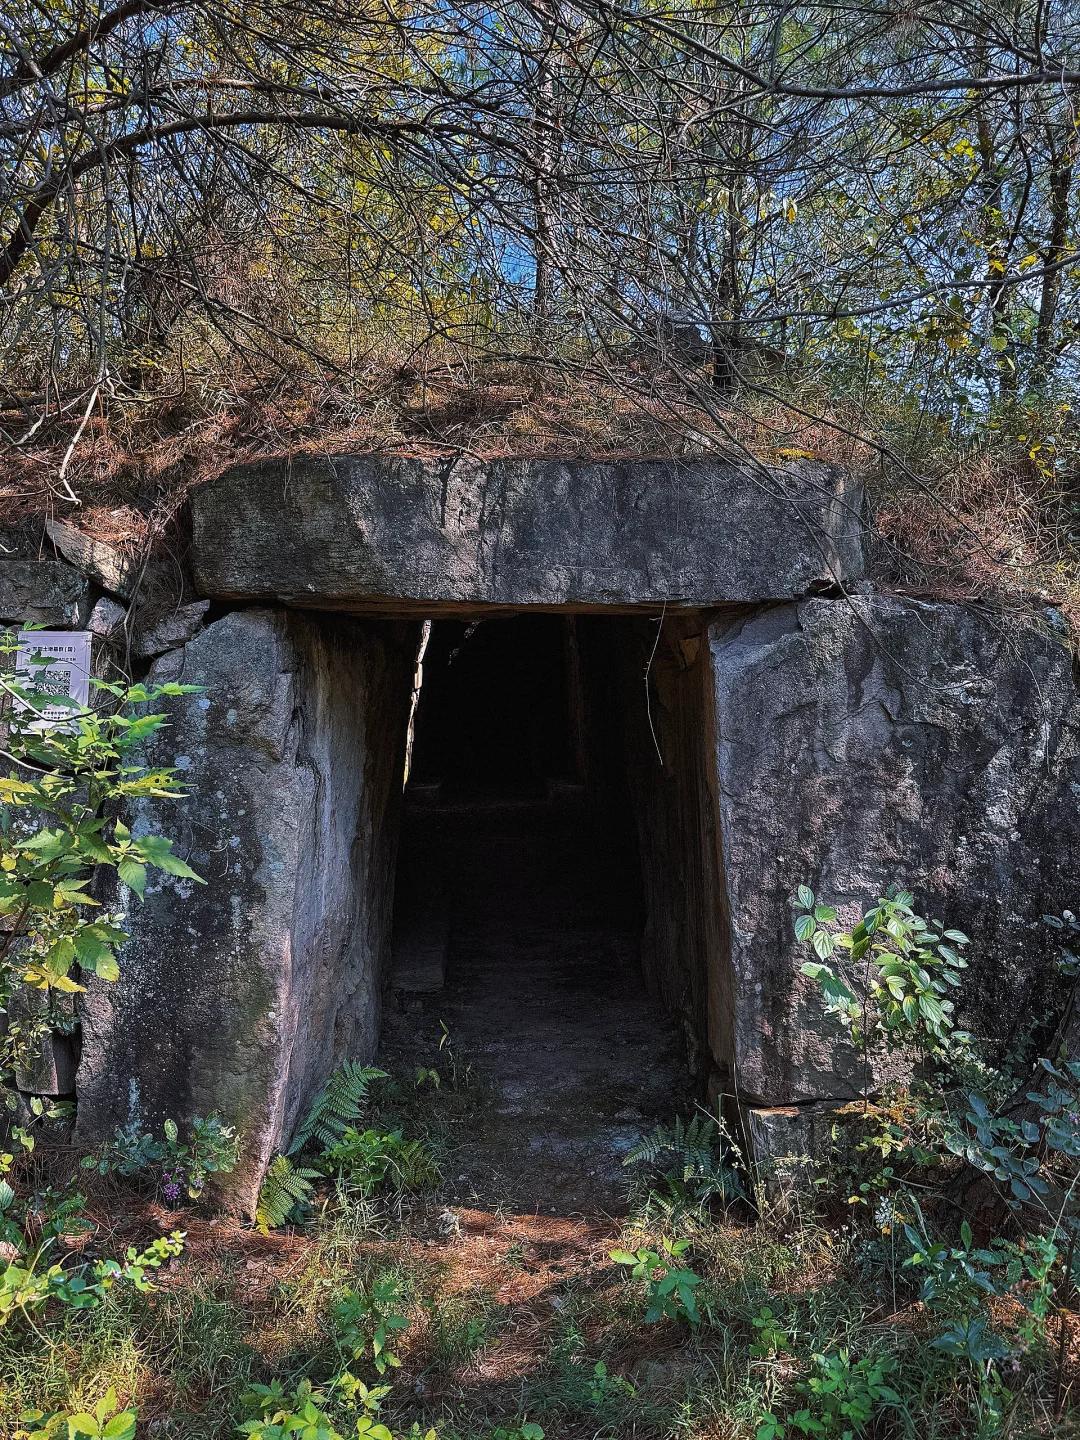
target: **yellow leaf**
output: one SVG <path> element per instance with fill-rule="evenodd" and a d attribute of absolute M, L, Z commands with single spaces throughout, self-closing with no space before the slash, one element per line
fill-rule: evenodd
<path fill-rule="evenodd" d="M 26 983 L 43 990 L 55 989 L 67 993 L 80 993 L 85 991 L 85 987 L 78 984 L 68 976 L 56 976 L 42 967 L 35 965 L 28 968 L 24 974 L 24 979 Z"/>

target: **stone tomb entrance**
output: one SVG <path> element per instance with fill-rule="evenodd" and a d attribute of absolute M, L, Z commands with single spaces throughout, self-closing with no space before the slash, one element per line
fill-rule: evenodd
<path fill-rule="evenodd" d="M 411 1024 L 443 1019 L 492 1071 L 496 1118 L 542 1157 L 549 1204 L 606 1203 L 629 1134 L 671 1113 L 682 1092 L 681 1053 L 698 1097 L 737 1093 L 744 1126 L 759 1150 L 803 1152 L 819 1116 L 856 1093 L 865 1076 L 802 971 L 789 900 L 800 883 L 855 913 L 895 879 L 977 940 L 959 1008 L 967 1027 L 1013 1045 L 1054 1007 L 1056 946 L 1040 915 L 1075 907 L 1080 886 L 1080 710 L 1069 650 L 1049 624 L 1018 626 L 982 607 L 880 592 L 865 575 L 859 495 L 840 471 L 814 463 L 773 470 L 720 462 L 460 462 L 297 456 L 235 468 L 194 492 L 193 588 L 215 606 L 202 633 L 154 662 L 150 677 L 205 685 L 205 694 L 175 699 L 149 761 L 178 766 L 194 787 L 184 806 L 144 805 L 131 822 L 165 832 L 208 884 L 160 876 L 131 914 L 118 985 L 91 984 L 83 1002 L 76 1138 L 91 1144 L 121 1126 L 218 1111 L 244 1135 L 236 1202 L 250 1207 L 262 1172 L 341 1058 L 373 1059 L 386 1013 L 385 1045 L 400 1045 Z M 401 794 L 414 667 L 422 620 L 435 619 L 407 798 Z M 505 1145 L 477 1154 L 462 1184 L 482 1193 L 508 1165 Z M 523 1204 L 538 1203 L 523 1165 L 507 1177 Z M 568 1124 L 593 1097 L 592 1146 Z M 588 1071 L 589 1025 L 603 1063 Z"/>
<path fill-rule="evenodd" d="M 459 1066 L 469 1062 L 488 1101 L 450 1179 L 450 1189 L 463 1203 L 568 1210 L 618 1208 L 625 1194 L 624 1156 L 645 1130 L 692 1106 L 695 1094 L 677 1027 L 661 1000 L 661 986 L 641 966 L 646 911 L 627 765 L 628 730 L 647 723 L 645 685 L 623 694 L 615 682 L 624 622 L 576 616 L 530 615 L 482 621 L 435 620 L 425 655 L 398 859 L 390 999 L 384 1015 L 382 1058 L 402 1074 L 437 1051 L 444 1023 Z"/>

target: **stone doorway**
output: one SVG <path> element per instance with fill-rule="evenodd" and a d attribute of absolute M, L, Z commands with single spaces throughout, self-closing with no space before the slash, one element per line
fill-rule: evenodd
<path fill-rule="evenodd" d="M 645 1131 L 693 1105 L 693 1086 L 679 1029 L 641 967 L 646 908 L 629 782 L 625 716 L 609 672 L 619 650 L 620 622 L 561 615 L 526 615 L 486 620 L 436 620 L 426 652 L 398 859 L 392 970 L 380 1052 L 388 1067 L 401 1074 L 436 1055 L 445 1024 L 459 1069 L 469 1063 L 479 1100 L 479 1123 L 454 1158 L 449 1188 L 457 1203 L 565 1213 L 619 1210 L 625 1199 L 624 1157 Z"/>
<path fill-rule="evenodd" d="M 701 1096 L 736 1095 L 746 1134 L 759 1153 L 805 1153 L 808 1125 L 857 1093 L 863 1066 L 824 1011 L 793 930 L 790 898 L 801 883 L 853 913 L 897 879 L 979 943 L 960 996 L 966 1026 L 1014 1048 L 1030 1014 L 1046 1012 L 1058 981 L 1056 939 L 1039 917 L 1071 903 L 1077 884 L 1080 717 L 1070 654 L 1054 629 L 1017 631 L 980 605 L 881 592 L 866 575 L 858 491 L 840 471 L 810 462 L 763 471 L 718 460 L 606 462 L 431 460 L 295 455 L 228 470 L 192 495 L 192 593 L 214 602 L 207 628 L 154 662 L 150 680 L 206 687 L 168 699 L 169 724 L 148 751 L 148 763 L 177 767 L 195 787 L 184 807 L 138 802 L 130 822 L 168 836 L 207 884 L 158 877 L 131 914 L 118 985 L 92 985 L 83 999 L 76 1138 L 92 1145 L 124 1126 L 218 1111 L 244 1134 L 243 1165 L 234 1178 L 238 1205 L 251 1207 L 262 1173 L 341 1058 L 374 1058 L 390 981 L 392 921 L 405 753 L 417 635 L 424 616 L 477 629 L 481 649 L 501 626 L 556 625 L 566 663 L 563 750 L 517 776 L 516 800 L 537 885 L 552 855 L 564 856 L 567 896 L 616 836 L 635 835 L 643 911 L 639 955 L 651 1016 L 672 1016 Z M 509 814 L 491 806 L 469 842 L 447 841 L 455 864 L 470 856 L 489 891 L 512 836 L 497 831 Z M 583 988 L 570 1011 L 605 1013 L 595 998 L 632 992 L 612 970 L 593 993 Z M 436 810 L 471 783 L 460 744 L 456 781 L 428 797 Z M 477 732 L 472 767 L 497 772 L 498 743 Z M 534 825 L 522 806 L 544 811 L 563 838 Z M 519 696 L 518 715 L 526 728 L 545 712 Z M 496 1013 L 477 988 L 468 1016 Z M 503 887 L 504 920 L 525 902 Z M 594 828 L 570 822 L 578 803 Z M 499 1026 L 525 1033 L 510 1010 Z M 463 900 L 480 883 L 461 877 Z"/>

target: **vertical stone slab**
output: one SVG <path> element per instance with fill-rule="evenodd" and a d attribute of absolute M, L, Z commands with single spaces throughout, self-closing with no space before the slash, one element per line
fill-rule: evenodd
<path fill-rule="evenodd" d="M 1012 1043 L 1051 1008 L 1057 948 L 1040 915 L 1076 905 L 1080 894 L 1080 704 L 1066 645 L 975 606 L 862 596 L 848 601 L 819 599 L 767 609 L 731 628 L 720 621 L 709 630 L 715 676 L 721 845 L 731 931 L 734 1028 L 730 1055 L 743 1099 L 766 1107 L 853 1095 L 862 1081 L 858 1057 L 837 1047 L 839 1030 L 824 1017 L 817 987 L 799 974 L 807 950 L 794 942 L 790 898 L 799 882 L 853 914 L 895 879 L 913 891 L 922 910 L 963 928 L 974 940 L 958 1013 L 971 1030 Z"/>
<path fill-rule="evenodd" d="M 148 761 L 178 766 L 193 786 L 188 802 L 139 806 L 132 828 L 162 831 L 207 882 L 205 886 L 152 872 L 144 904 L 127 895 L 131 940 L 120 953 L 121 979 L 114 987 L 94 982 L 83 1003 L 83 1049 L 78 1075 L 77 1139 L 89 1143 L 132 1121 L 147 1127 L 216 1110 L 242 1131 L 244 1159 L 234 1187 L 241 1203 L 250 1204 L 264 1165 L 285 1140 L 327 1073 L 343 1056 L 371 1058 L 378 1035 L 380 989 L 388 960 L 394 867 L 412 657 L 411 625 L 255 609 L 230 614 L 154 665 L 150 679 L 203 685 L 206 693 L 165 702 L 171 724 L 154 739 Z"/>

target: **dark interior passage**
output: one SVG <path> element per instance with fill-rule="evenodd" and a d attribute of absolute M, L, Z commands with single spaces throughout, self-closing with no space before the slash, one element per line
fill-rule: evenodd
<path fill-rule="evenodd" d="M 566 626 L 560 618 L 544 615 L 481 622 L 441 621 L 434 624 L 424 663 L 424 684 L 417 716 L 412 772 L 417 783 L 440 781 L 448 795 L 542 796 L 546 781 L 569 773 Z"/>
<path fill-rule="evenodd" d="M 597 676 L 592 693 L 572 667 L 581 663 L 573 626 L 559 615 L 488 621 L 474 630 L 455 622 L 436 622 L 425 666 L 398 868 L 393 992 L 384 1023 L 383 1052 L 387 1061 L 405 1072 L 435 1054 L 444 1022 L 460 1060 L 470 1063 L 482 1102 L 480 1119 L 453 1160 L 448 1188 L 459 1202 L 563 1212 L 619 1209 L 625 1198 L 624 1156 L 645 1130 L 693 1104 L 677 1028 L 644 982 L 639 958 L 644 916 L 637 841 L 625 788 L 614 691 Z"/>

